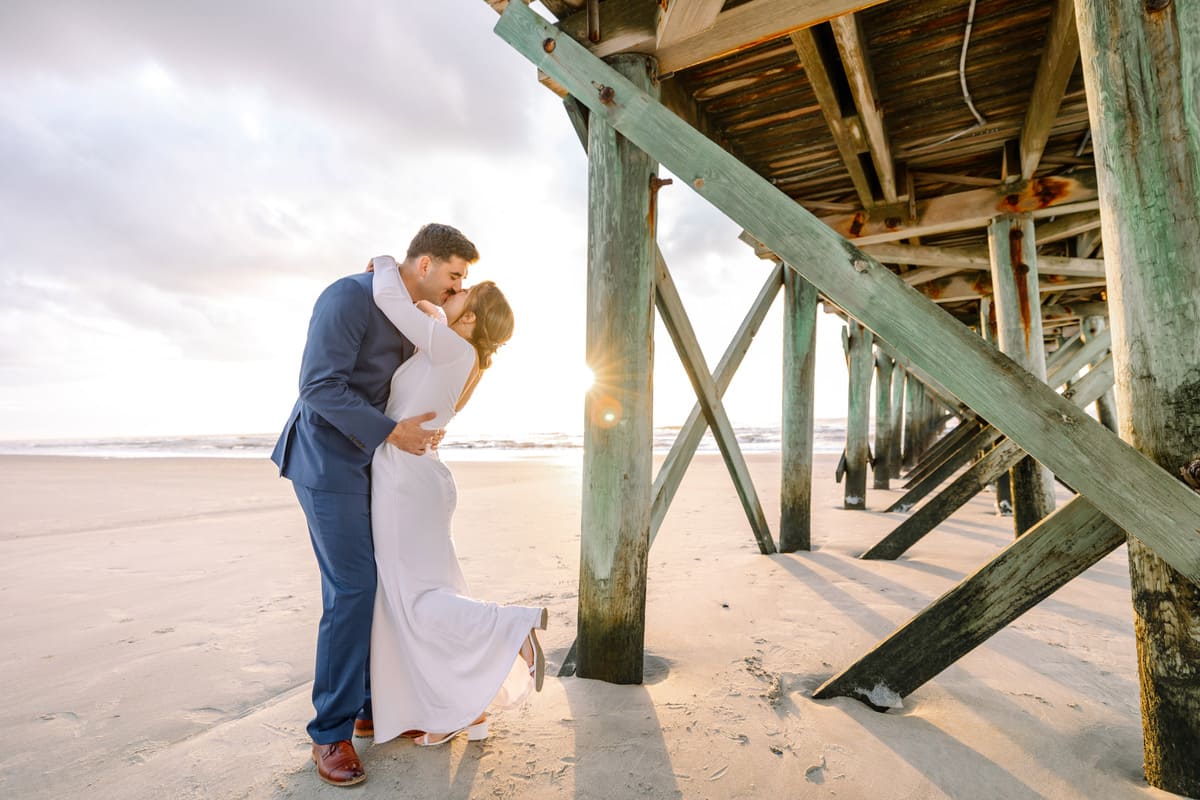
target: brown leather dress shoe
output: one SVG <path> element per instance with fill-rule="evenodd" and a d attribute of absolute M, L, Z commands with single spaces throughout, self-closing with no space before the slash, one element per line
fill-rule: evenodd
<path fill-rule="evenodd" d="M 373 737 L 373 720 L 369 719 L 355 719 L 353 736 L 360 738 L 364 738 Z"/>
<path fill-rule="evenodd" d="M 337 786 L 347 786 L 357 784 L 365 780 L 367 776 L 350 740 L 344 740 L 329 744 L 312 744 L 312 759 L 316 764 L 319 777 L 327 783 Z"/>

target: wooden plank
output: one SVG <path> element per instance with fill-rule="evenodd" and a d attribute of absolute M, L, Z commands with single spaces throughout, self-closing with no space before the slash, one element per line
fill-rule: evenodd
<path fill-rule="evenodd" d="M 862 250 L 882 263 L 937 267 L 953 267 L 958 269 L 990 272 L 990 260 L 986 248 L 942 248 L 929 246 L 887 243 L 865 246 Z M 1039 274 L 1056 275 L 1104 279 L 1105 275 L 1104 260 L 1098 259 L 1038 255 Z"/>
<path fill-rule="evenodd" d="M 961 271 L 959 267 L 951 266 L 943 266 L 941 267 L 923 267 L 910 270 L 900 275 L 906 284 L 913 286 L 918 286 L 945 278 Z"/>
<path fill-rule="evenodd" d="M 819 700 L 840 696 L 853 697 L 878 707 L 888 705 L 880 700 L 908 695 L 1125 542 L 1124 532 L 1084 497 L 1076 497 L 887 637 L 856 662 L 820 686 L 812 695 Z"/>
<path fill-rule="evenodd" d="M 713 26 L 724 4 L 724 0 L 670 0 L 660 9 L 657 27 L 657 48 L 674 43 L 700 34 Z"/>
<path fill-rule="evenodd" d="M 654 499 L 651 515 L 651 544 L 656 537 L 669 506 L 706 429 L 706 421 L 698 403 L 686 419 L 661 466 L 652 491 Z M 713 382 L 719 394 L 723 395 L 755 336 L 762 324 L 783 282 L 785 268 L 778 264 L 770 273 L 714 371 Z"/>
<path fill-rule="evenodd" d="M 866 490 L 869 442 L 870 391 L 873 361 L 872 356 L 872 335 L 861 324 L 849 319 L 843 331 L 843 340 L 847 358 L 848 382 L 847 438 L 846 451 L 846 476 L 843 486 L 843 508 L 861 510 L 866 509 Z"/>
<path fill-rule="evenodd" d="M 760 551 L 766 555 L 775 553 L 776 549 L 760 502 L 731 424 L 722 404 L 719 391 L 707 366 L 701 349 L 662 255 L 656 248 L 656 285 L 655 302 L 695 392 L 700 406 L 732 478 Z"/>
<path fill-rule="evenodd" d="M 890 489 L 891 468 L 890 459 L 892 434 L 891 413 L 892 378 L 894 362 L 883 350 L 877 349 L 875 356 L 875 430 L 874 447 L 875 461 L 873 465 L 873 489 Z"/>
<path fill-rule="evenodd" d="M 647 178 L 657 170 L 651 157 L 612 128 L 603 117 L 592 113 L 589 119 L 588 162 L 589 193 L 588 300 L 586 315 L 586 359 L 597 380 L 585 399 L 583 489 L 577 660 L 577 674 L 621 684 L 640 683 L 643 675 L 646 578 L 652 482 L 652 358 L 654 274 L 653 208 Z M 614 56 L 614 68 L 646 90 L 654 89 L 646 56 Z M 517 9 L 530 13 L 521 3 L 512 3 L 505 15 Z"/>
<path fill-rule="evenodd" d="M 1200 138 L 1197 133 L 1197 98 L 1200 94 L 1200 15 L 1196 3 L 1147 2 L 1140 4 L 1100 0 L 1076 5 L 1084 75 L 1101 190 L 1105 254 L 1112 272 L 1110 301 L 1114 356 L 1120 368 L 1116 392 L 1121 436 L 1174 476 L 1194 460 L 1200 426 L 1200 267 Z M 1181 795 L 1200 797 L 1200 580 L 1179 575 L 1150 551 L 1143 529 L 1126 524 L 1140 680 L 1145 776 L 1150 785 Z M 1189 538 L 1195 526 L 1187 522 L 1176 531 L 1181 540 Z"/>
<path fill-rule="evenodd" d="M 1073 0 L 1055 0 L 1031 95 L 1019 140 L 1022 179 L 1028 180 L 1033 177 L 1039 164 L 1079 55 L 1079 42 L 1075 22 Z"/>
<path fill-rule="evenodd" d="M 1117 432 L 1118 426 L 1114 394 L 1110 391 L 1096 400 L 1096 414 L 1100 422 L 1108 429 Z M 1107 329 L 1106 318 L 1099 316 L 1089 316 L 1083 320 L 1082 334 L 1088 337 L 1089 343 L 1093 340 L 1109 334 L 1107 338 L 1111 339 L 1111 332 Z"/>
<path fill-rule="evenodd" d="M 877 4 L 879 0 L 758 0 L 751 0 L 721 13 L 712 27 L 688 38 L 660 48 L 655 52 L 662 74 L 668 74 L 722 57 L 835 17 Z"/>
<path fill-rule="evenodd" d="M 877 95 L 874 74 L 858 14 L 847 14 L 831 19 L 830 23 L 857 111 L 885 203 L 897 202 L 896 174 L 889 139 Z"/>
<path fill-rule="evenodd" d="M 876 204 L 870 181 L 859 159 L 860 145 L 854 134 L 856 129 L 841 111 L 841 105 L 829 74 L 829 67 L 824 60 L 811 29 L 806 29 L 792 32 L 790 37 L 815 95 L 840 156 L 862 205 L 868 208 Z"/>
<path fill-rule="evenodd" d="M 925 299 L 891 272 L 838 235 L 757 174 L 697 132 L 649 96 L 521 4 L 509 4 L 495 31 L 518 51 L 557 80 L 588 107 L 646 150 L 734 221 L 751 232 L 831 298 L 917 364 L 1093 502 L 1122 527 L 1133 532 L 1182 573 L 1200 582 L 1200 496 L 1036 379 Z M 1054 196 L 1034 202 L 1050 205 Z"/>
<path fill-rule="evenodd" d="M 792 552 L 811 549 L 811 519 L 814 425 L 814 409 L 817 290 L 796 271 L 784 269 L 784 327 L 781 450 L 781 499 L 780 552 Z"/>
<path fill-rule="evenodd" d="M 867 559 L 896 559 L 991 483 L 996 481 L 1026 456 L 1019 446 L 1009 439 L 1004 439 L 935 497 L 931 499 L 860 557 Z M 1088 405 L 1111 386 L 1113 381 L 1112 359 L 1110 357 L 1065 395 L 1070 399 L 1075 399 L 1082 408 Z"/>
<path fill-rule="evenodd" d="M 1032 213 L 1037 219 L 1099 209 L 1094 171 L 1079 170 L 1070 176 L 1036 178 L 1028 182 L 996 188 L 984 188 L 948 194 L 917 201 L 917 219 L 912 220 L 906 208 L 882 206 L 847 214 L 820 216 L 822 222 L 860 247 L 922 236 L 986 227 L 992 218 L 1003 213 Z"/>

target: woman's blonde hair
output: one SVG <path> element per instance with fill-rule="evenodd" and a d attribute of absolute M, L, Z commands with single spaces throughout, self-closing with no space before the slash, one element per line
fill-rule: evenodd
<path fill-rule="evenodd" d="M 470 311 L 475 314 L 475 327 L 470 339 L 478 354 L 480 369 L 487 369 L 491 364 L 492 357 L 498 348 L 512 337 L 514 325 L 514 316 L 511 308 L 503 294 L 493 281 L 484 281 L 472 286 L 463 312 Z"/>

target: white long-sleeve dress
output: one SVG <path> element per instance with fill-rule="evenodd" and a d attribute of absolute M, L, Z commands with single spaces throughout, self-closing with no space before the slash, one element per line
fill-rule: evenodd
<path fill-rule="evenodd" d="M 541 608 L 502 605 L 471 599 L 451 535 L 451 518 L 458 499 L 453 476 L 433 449 L 418 457 L 385 443 L 375 453 L 372 466 L 372 526 L 378 577 L 371 637 L 370 668 L 375 741 L 384 742 L 407 730 L 450 732 L 472 724 L 482 711 L 518 704 L 528 695 L 532 681 L 518 652 L 528 633 L 540 622 Z M 448 424 L 475 362 L 474 347 L 451 329 L 416 308 L 402 283 L 394 259 L 376 257 L 373 284 L 376 303 L 392 322 L 417 348 L 416 353 L 394 372 L 386 412 L 391 419 L 402 419 L 435 410 L 438 416 L 424 425 L 433 431 Z"/>

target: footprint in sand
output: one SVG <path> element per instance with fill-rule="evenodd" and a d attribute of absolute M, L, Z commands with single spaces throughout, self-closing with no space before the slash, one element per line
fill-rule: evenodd
<path fill-rule="evenodd" d="M 223 710 L 211 707 L 203 707 L 187 710 L 183 715 L 185 720 L 202 725 L 211 725 L 225 717 L 225 713 Z"/>

